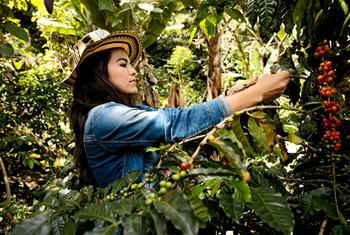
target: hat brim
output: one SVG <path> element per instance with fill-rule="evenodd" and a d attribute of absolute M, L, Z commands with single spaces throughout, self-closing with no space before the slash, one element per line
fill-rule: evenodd
<path fill-rule="evenodd" d="M 76 76 L 77 78 L 77 69 L 82 63 L 85 60 L 92 55 L 98 52 L 110 49 L 119 48 L 124 49 L 127 53 L 129 57 L 131 64 L 135 63 L 139 58 L 142 52 L 142 45 L 138 37 L 135 33 L 129 32 L 116 32 L 110 34 L 99 41 L 93 42 L 87 46 L 81 56 L 79 61 L 73 70 L 69 77 L 63 80 L 62 83 L 69 87 L 74 87 Z"/>

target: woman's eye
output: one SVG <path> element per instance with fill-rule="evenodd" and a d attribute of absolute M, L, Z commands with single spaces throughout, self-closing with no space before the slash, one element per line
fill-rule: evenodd
<path fill-rule="evenodd" d="M 120 63 L 120 66 L 125 67 L 127 67 L 127 64 L 126 63 L 122 63 L 121 65 Z"/>

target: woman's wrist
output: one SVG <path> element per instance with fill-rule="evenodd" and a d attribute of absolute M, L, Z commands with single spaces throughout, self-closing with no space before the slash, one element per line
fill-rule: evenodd
<path fill-rule="evenodd" d="M 251 107 L 260 103 L 263 101 L 262 91 L 258 90 L 256 85 L 254 85 L 242 91 L 226 97 L 228 103 L 233 113 L 250 107 Z"/>

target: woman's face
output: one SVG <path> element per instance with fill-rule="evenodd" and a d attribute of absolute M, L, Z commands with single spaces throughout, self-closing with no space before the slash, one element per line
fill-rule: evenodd
<path fill-rule="evenodd" d="M 137 94 L 138 90 L 137 87 L 136 74 L 136 70 L 131 66 L 129 58 L 126 52 L 122 48 L 118 48 L 111 51 L 111 57 L 108 63 L 108 80 L 119 90 L 124 93 L 130 95 Z"/>

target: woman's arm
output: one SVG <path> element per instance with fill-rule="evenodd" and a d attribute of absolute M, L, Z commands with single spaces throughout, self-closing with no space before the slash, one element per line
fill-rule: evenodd
<path fill-rule="evenodd" d="M 276 74 L 265 75 L 253 85 L 242 91 L 226 97 L 226 99 L 233 113 L 253 106 L 264 101 L 272 100 L 280 96 L 284 91 L 289 81 L 289 72 L 283 71 Z"/>

